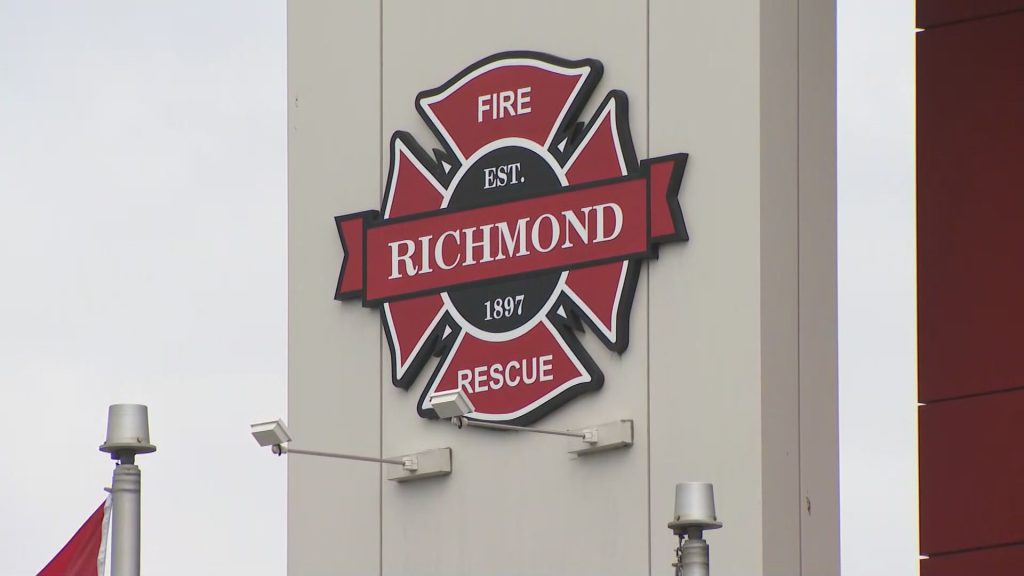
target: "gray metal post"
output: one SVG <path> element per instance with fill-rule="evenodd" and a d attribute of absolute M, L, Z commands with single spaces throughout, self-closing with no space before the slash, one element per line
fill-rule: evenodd
<path fill-rule="evenodd" d="M 675 512 L 673 519 L 667 526 L 679 537 L 679 545 L 676 549 L 676 560 L 674 564 L 676 576 L 710 576 L 710 559 L 709 546 L 703 537 L 704 531 L 722 528 L 722 523 L 718 521 L 715 511 L 713 487 L 709 482 L 684 482 L 676 485 Z"/>
<path fill-rule="evenodd" d="M 141 492 L 141 469 L 133 464 L 121 463 L 114 467 L 112 489 L 112 525 L 111 570 L 112 576 L 140 576 Z"/>
<path fill-rule="evenodd" d="M 109 453 L 118 463 L 114 468 L 111 492 L 112 496 L 111 576 L 139 576 L 141 568 L 140 539 L 141 525 L 141 470 L 135 464 L 135 455 L 155 452 L 156 446 L 150 443 L 148 421 L 148 409 L 145 405 L 121 404 L 109 406 L 106 440 L 99 450 Z"/>
<path fill-rule="evenodd" d="M 702 531 L 698 529 L 691 529 L 686 540 L 682 545 L 679 561 L 680 572 L 681 576 L 710 576 L 709 564 L 710 558 L 709 547 L 703 537 Z"/>

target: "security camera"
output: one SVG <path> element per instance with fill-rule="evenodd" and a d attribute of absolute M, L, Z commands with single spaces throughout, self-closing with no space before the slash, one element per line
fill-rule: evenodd
<path fill-rule="evenodd" d="M 279 419 L 275 421 L 251 424 L 251 434 L 260 446 L 274 446 L 284 444 L 292 440 L 284 423 Z"/>

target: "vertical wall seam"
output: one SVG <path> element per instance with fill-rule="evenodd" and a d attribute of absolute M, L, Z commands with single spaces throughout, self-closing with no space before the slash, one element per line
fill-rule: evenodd
<path fill-rule="evenodd" d="M 796 317 L 797 342 L 796 355 L 797 403 L 796 407 L 797 419 L 797 442 L 798 498 L 797 502 L 798 520 L 798 540 L 797 544 L 800 574 L 804 575 L 804 557 L 803 550 L 804 534 L 803 501 L 805 497 L 804 490 L 803 452 L 802 417 L 802 345 L 801 256 L 802 251 L 801 236 L 801 167 L 802 149 L 801 114 L 801 0 L 796 0 L 796 153 L 796 296 L 797 300 Z"/>
<path fill-rule="evenodd" d="M 291 367 L 290 344 L 291 340 L 291 253 L 292 181 L 292 171 L 291 161 L 293 109 L 292 99 L 290 63 L 291 33 L 290 27 L 291 5 L 286 3 L 284 8 L 285 16 L 285 58 L 286 108 L 286 146 L 285 165 L 286 171 L 285 228 L 285 266 L 286 286 L 285 304 L 286 308 L 285 345 L 285 411 L 287 422 L 294 422 L 292 415 L 293 402 L 291 398 L 292 390 L 290 383 Z M 291 480 L 292 475 L 291 458 L 285 464 L 285 560 L 285 574 L 288 575 L 290 570 L 291 528 L 292 507 Z"/>
<path fill-rule="evenodd" d="M 383 95 L 384 55 L 383 20 L 384 16 L 383 0 L 378 4 L 379 30 L 378 28 L 379 51 L 378 83 L 379 103 L 378 148 L 379 159 L 378 172 L 379 183 L 378 188 L 379 198 L 382 202 L 384 185 L 383 178 L 384 159 L 383 144 L 383 125 L 384 100 Z M 378 335 L 379 397 L 378 401 L 379 415 L 378 441 L 379 445 L 379 457 L 383 459 L 383 395 L 385 372 L 383 348 L 383 326 L 378 322 Z M 379 574 L 383 576 L 383 464 L 378 466 L 378 568 Z"/>
<path fill-rule="evenodd" d="M 651 431 L 651 317 L 650 313 L 651 303 L 651 292 L 650 265 L 644 267 L 644 272 L 647 280 L 646 285 L 647 298 L 646 303 L 646 408 L 646 451 L 647 495 L 647 514 L 648 572 L 649 576 L 653 576 L 652 506 L 652 497 L 653 485 L 651 473 L 652 436 Z M 651 35 L 650 0 L 647 0 L 646 7 L 646 133 L 646 156 L 651 158 L 651 48 Z"/>

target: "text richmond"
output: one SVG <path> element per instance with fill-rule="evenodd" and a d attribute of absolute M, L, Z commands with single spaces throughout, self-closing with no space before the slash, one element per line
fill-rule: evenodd
<path fill-rule="evenodd" d="M 450 229 L 439 233 L 389 242 L 391 269 L 389 280 L 427 274 L 437 270 L 445 270 L 512 258 L 516 258 L 613 240 L 621 234 L 623 222 L 623 209 L 616 203 L 606 203 L 554 213 L 544 213 L 537 216 L 520 218 L 513 223 L 509 220 L 457 229 Z"/>

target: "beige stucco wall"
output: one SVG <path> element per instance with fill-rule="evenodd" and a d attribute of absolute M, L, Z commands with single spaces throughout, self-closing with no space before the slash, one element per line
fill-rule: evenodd
<path fill-rule="evenodd" d="M 337 2 L 289 2 L 289 419 L 296 446 L 386 456 L 444 445 L 454 449 L 454 472 L 448 478 L 400 485 L 386 481 L 376 464 L 289 457 L 289 574 L 669 574 L 674 540 L 665 526 L 672 512 L 672 484 L 686 480 L 712 480 L 724 529 L 709 534 L 715 575 L 838 574 L 835 281 L 834 5 L 818 0 L 567 2 Z M 588 459 L 570 460 L 561 441 L 547 436 L 463 430 L 416 416 L 415 405 L 430 368 L 408 392 L 391 386 L 377 311 L 331 299 L 342 255 L 332 217 L 379 206 L 391 132 L 408 130 L 428 149 L 436 145 L 412 106 L 417 92 L 438 85 L 483 56 L 510 49 L 537 50 L 568 58 L 596 57 L 606 69 L 584 119 L 610 88 L 628 92 L 634 145 L 640 158 L 682 151 L 691 154 L 680 196 L 692 240 L 663 248 L 660 259 L 645 263 L 633 305 L 629 350 L 619 357 L 588 335 L 582 341 L 605 373 L 604 389 L 579 397 L 543 420 L 545 427 L 572 427 L 624 417 L 636 421 L 635 446 Z"/>

